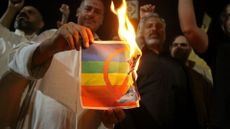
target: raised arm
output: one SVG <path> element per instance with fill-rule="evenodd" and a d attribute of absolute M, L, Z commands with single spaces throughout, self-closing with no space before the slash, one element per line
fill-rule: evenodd
<path fill-rule="evenodd" d="M 24 4 L 24 0 L 19 1 L 21 2 L 16 3 L 12 3 L 12 2 L 13 1 L 9 0 L 7 9 L 5 13 L 3 15 L 0 20 L 0 23 L 7 28 L 9 28 L 11 24 L 12 23 L 15 16 L 18 12 L 23 6 Z"/>
<path fill-rule="evenodd" d="M 142 5 L 140 8 L 140 19 L 146 16 L 150 15 L 150 14 L 155 12 L 155 7 L 156 9 L 155 5 L 149 4 L 145 4 L 147 5 Z"/>
<path fill-rule="evenodd" d="M 68 22 L 70 11 L 69 6 L 66 4 L 62 4 L 60 8 L 59 9 L 60 13 L 61 11 L 62 16 L 61 21 L 57 21 L 57 26 L 58 28 L 62 25 Z"/>
<path fill-rule="evenodd" d="M 197 26 L 195 12 L 194 14 L 193 0 L 179 0 L 178 3 L 178 10 L 180 25 L 181 29 L 186 37 L 189 41 L 191 45 L 196 52 L 201 53 L 205 52 L 207 50 L 208 46 L 208 37 L 204 30 L 203 30 Z"/>

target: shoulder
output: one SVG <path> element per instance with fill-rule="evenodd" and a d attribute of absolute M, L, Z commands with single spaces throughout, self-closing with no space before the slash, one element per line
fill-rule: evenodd
<path fill-rule="evenodd" d="M 45 40 L 54 35 L 54 33 L 58 30 L 56 29 L 48 29 L 50 30 L 46 30 L 41 33 L 34 39 L 32 40 L 36 42 L 41 42 Z"/>

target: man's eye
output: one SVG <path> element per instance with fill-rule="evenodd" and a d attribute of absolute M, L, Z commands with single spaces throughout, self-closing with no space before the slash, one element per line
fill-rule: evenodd
<path fill-rule="evenodd" d="M 102 11 L 98 9 L 95 9 L 95 13 L 98 14 L 102 14 Z"/>
<path fill-rule="evenodd" d="M 86 12 L 87 11 L 91 11 L 92 8 L 87 6 L 88 7 L 85 7 Z"/>
<path fill-rule="evenodd" d="M 161 23 L 157 23 L 156 26 L 156 28 L 161 29 L 163 28 L 163 25 Z"/>
<path fill-rule="evenodd" d="M 186 44 L 181 44 L 182 47 L 186 47 L 188 45 Z"/>

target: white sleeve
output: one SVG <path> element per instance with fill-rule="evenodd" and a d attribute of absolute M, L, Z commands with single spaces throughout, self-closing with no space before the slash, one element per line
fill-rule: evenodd
<path fill-rule="evenodd" d="M 0 57 L 5 53 L 6 49 L 6 44 L 3 38 L 0 37 Z"/>
<path fill-rule="evenodd" d="M 31 76 L 31 71 L 29 70 L 29 66 L 31 62 L 32 58 L 32 56 L 34 52 L 39 45 L 39 43 L 35 43 L 35 44 L 23 46 L 22 48 L 17 49 L 17 50 L 12 61 L 9 64 L 10 69 L 17 73 L 18 73 L 27 78 L 33 79 L 34 77 Z"/>
<path fill-rule="evenodd" d="M 0 37 L 5 37 L 3 38 L 9 39 L 9 36 L 10 38 L 12 34 L 9 29 L 8 29 L 1 24 L 0 25 Z"/>
<path fill-rule="evenodd" d="M 12 70 L 18 73 L 27 78 L 32 79 L 38 79 L 43 77 L 47 70 L 50 62 L 50 60 L 44 63 L 43 65 L 39 66 L 38 66 L 32 70 L 30 68 L 31 63 L 33 54 L 36 49 L 39 45 L 40 43 L 49 38 L 58 30 L 54 29 L 50 29 L 52 30 L 48 30 L 42 33 L 32 41 L 26 43 L 22 43 L 18 44 L 16 48 L 15 47 L 16 51 L 14 54 L 14 57 L 12 61 L 10 62 L 9 67 Z"/>

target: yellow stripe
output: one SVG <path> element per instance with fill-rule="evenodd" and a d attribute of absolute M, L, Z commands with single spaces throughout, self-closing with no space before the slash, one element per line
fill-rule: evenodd
<path fill-rule="evenodd" d="M 81 76 L 81 85 L 86 86 L 105 86 L 105 83 L 103 74 L 90 74 L 82 73 Z M 120 85 L 122 84 L 124 80 L 127 75 L 128 74 L 118 73 L 110 73 L 109 75 L 109 79 L 112 85 Z M 132 82 L 132 78 L 130 74 L 129 79 L 129 83 L 131 84 Z"/>

